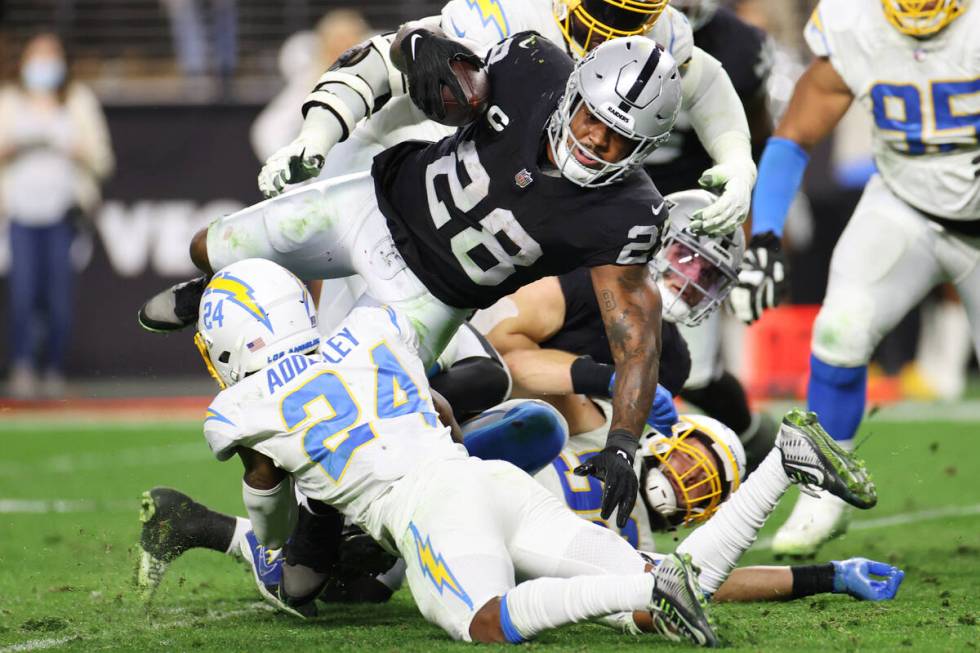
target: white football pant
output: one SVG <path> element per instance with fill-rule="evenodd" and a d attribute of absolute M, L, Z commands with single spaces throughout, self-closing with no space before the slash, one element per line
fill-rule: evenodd
<path fill-rule="evenodd" d="M 216 270 L 243 259 L 265 258 L 282 265 L 304 280 L 345 278 L 358 273 L 366 286 L 366 292 L 357 300 L 359 304 L 386 304 L 406 313 L 420 336 L 420 356 L 428 368 L 470 311 L 446 305 L 431 294 L 408 267 L 395 246 L 385 219 L 378 207 L 372 175 L 364 172 L 312 183 L 218 219 L 209 226 L 207 238 L 208 255 L 212 268 Z"/>
<path fill-rule="evenodd" d="M 815 322 L 811 347 L 813 354 L 826 363 L 841 367 L 857 367 L 867 364 L 875 347 L 909 310 L 921 302 L 930 290 L 945 280 L 956 285 L 969 318 L 975 351 L 980 355 L 980 239 L 953 235 L 894 196 L 877 173 L 869 181 L 851 219 L 835 247 L 831 263 L 827 294 Z"/>

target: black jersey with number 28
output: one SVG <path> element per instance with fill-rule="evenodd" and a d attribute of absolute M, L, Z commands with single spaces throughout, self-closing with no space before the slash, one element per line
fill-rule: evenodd
<path fill-rule="evenodd" d="M 584 267 L 645 264 L 656 252 L 667 213 L 663 198 L 642 170 L 611 186 L 584 189 L 545 168 L 546 126 L 561 97 L 573 64 L 567 53 L 534 32 L 522 32 L 496 45 L 486 57 L 491 90 L 488 109 L 480 119 L 436 143 L 404 142 L 376 156 L 372 170 L 379 205 L 402 257 L 431 293 L 445 303 L 458 308 L 483 308 L 534 280 Z"/>

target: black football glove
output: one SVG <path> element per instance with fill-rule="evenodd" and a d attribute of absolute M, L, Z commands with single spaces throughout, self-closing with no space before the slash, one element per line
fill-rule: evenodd
<path fill-rule="evenodd" d="M 426 29 L 419 29 L 410 33 L 401 41 L 400 48 L 405 58 L 410 97 L 414 104 L 429 117 L 438 120 L 444 119 L 446 114 L 442 96 L 442 86 L 446 86 L 461 105 L 467 105 L 466 96 L 450 66 L 451 61 L 465 61 L 479 68 L 483 66 L 483 60 L 461 43 L 451 39 L 436 35 Z"/>
<path fill-rule="evenodd" d="M 771 230 L 752 236 L 745 254 L 738 280 L 738 285 L 732 289 L 728 300 L 733 313 L 746 324 L 751 324 L 760 318 L 764 311 L 777 305 L 781 300 L 787 289 L 788 281 L 786 266 L 779 239 Z"/>
<path fill-rule="evenodd" d="M 600 516 L 604 519 L 608 519 L 613 511 L 618 508 L 616 524 L 620 529 L 626 526 L 636 501 L 638 489 L 638 479 L 633 467 L 634 456 L 639 446 L 638 439 L 625 430 L 614 430 L 609 433 L 604 449 L 574 470 L 575 474 L 581 476 L 592 476 L 602 481 L 604 485 Z"/>

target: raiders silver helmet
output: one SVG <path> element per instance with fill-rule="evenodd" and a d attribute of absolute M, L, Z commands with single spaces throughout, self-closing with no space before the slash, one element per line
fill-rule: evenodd
<path fill-rule="evenodd" d="M 582 187 L 596 187 L 611 184 L 639 168 L 652 151 L 667 140 L 681 105 L 681 79 L 672 56 L 645 36 L 616 38 L 598 46 L 576 65 L 568 80 L 564 95 L 549 122 L 548 136 L 556 164 L 563 176 Z M 585 147 L 574 135 L 571 127 L 573 118 L 579 110 L 587 111 L 615 132 L 636 143 L 631 152 L 620 161 L 605 161 Z"/>
<path fill-rule="evenodd" d="M 695 212 L 711 204 L 717 197 L 706 190 L 696 189 L 669 194 L 666 198 L 670 213 L 669 226 L 661 248 L 649 264 L 662 296 L 664 319 L 689 326 L 696 326 L 721 305 L 737 281 L 746 247 L 745 235 L 740 228 L 731 233 L 717 236 L 695 234 L 690 228 L 691 217 Z"/>

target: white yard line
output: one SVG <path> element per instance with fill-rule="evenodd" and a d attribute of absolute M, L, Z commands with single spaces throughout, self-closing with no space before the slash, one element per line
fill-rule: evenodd
<path fill-rule="evenodd" d="M 878 518 L 855 521 L 850 524 L 848 531 L 852 532 L 897 526 L 952 517 L 960 517 L 980 515 L 980 503 L 968 506 L 950 506 L 886 516 Z M 773 541 L 773 537 L 767 537 L 758 540 L 751 548 L 752 550 L 769 549 Z"/>
<path fill-rule="evenodd" d="M 136 512 L 140 503 L 136 498 L 130 501 L 118 500 L 62 499 L 10 499 L 0 498 L 0 514 L 39 514 L 62 513 L 113 512 Z"/>
<path fill-rule="evenodd" d="M 17 652 L 42 650 L 52 648 L 69 642 L 77 638 L 73 636 L 68 637 L 39 639 L 37 640 L 30 640 L 22 643 L 0 648 L 0 653 L 13 653 Z"/>

